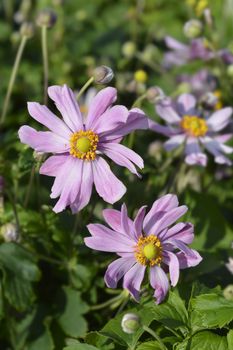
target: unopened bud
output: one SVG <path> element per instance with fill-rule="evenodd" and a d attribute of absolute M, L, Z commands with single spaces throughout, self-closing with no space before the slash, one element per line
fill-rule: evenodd
<path fill-rule="evenodd" d="M 114 74 L 111 68 L 103 65 L 98 67 L 94 70 L 94 74 L 93 74 L 95 82 L 98 84 L 107 84 L 113 79 L 114 75 Z"/>
<path fill-rule="evenodd" d="M 223 291 L 223 295 L 225 298 L 226 299 L 232 301 L 233 301 L 233 285 L 228 285 Z"/>
<path fill-rule="evenodd" d="M 51 9 L 45 9 L 41 11 L 40 11 L 37 17 L 36 22 L 38 26 L 42 27 L 46 26 L 44 27 L 50 28 L 55 25 L 57 18 L 57 16 L 55 12 Z"/>
<path fill-rule="evenodd" d="M 37 162 L 41 163 L 42 162 L 44 157 L 44 153 L 43 152 L 39 152 L 35 151 L 33 153 L 33 157 Z"/>
<path fill-rule="evenodd" d="M 143 70 L 137 70 L 134 74 L 134 80 L 139 83 L 145 83 L 147 81 L 148 77 L 147 73 Z"/>
<path fill-rule="evenodd" d="M 165 95 L 162 89 L 156 86 L 154 87 L 152 87 L 147 90 L 146 95 L 147 98 L 150 103 L 154 103 L 153 104 L 158 102 L 165 97 Z"/>
<path fill-rule="evenodd" d="M 17 242 L 19 239 L 19 233 L 15 224 L 11 223 L 7 223 L 1 227 L 1 231 L 0 231 L 2 236 L 6 242 Z"/>
<path fill-rule="evenodd" d="M 201 22 L 201 21 L 194 19 L 191 20 L 185 23 L 183 30 L 186 37 L 190 39 L 196 38 L 200 36 L 201 32 L 202 32 L 203 26 Z"/>
<path fill-rule="evenodd" d="M 26 37 L 29 38 L 33 37 L 35 30 L 33 23 L 29 22 L 25 22 L 21 25 L 20 30 L 20 34 L 22 37 Z"/>
<path fill-rule="evenodd" d="M 135 43 L 131 41 L 128 41 L 124 43 L 122 47 L 122 54 L 127 58 L 132 58 L 136 52 L 137 49 Z"/>
<path fill-rule="evenodd" d="M 129 313 L 124 315 L 121 322 L 121 326 L 123 331 L 128 334 L 132 334 L 136 332 L 139 329 L 140 325 L 140 319 L 138 315 L 131 313 Z"/>

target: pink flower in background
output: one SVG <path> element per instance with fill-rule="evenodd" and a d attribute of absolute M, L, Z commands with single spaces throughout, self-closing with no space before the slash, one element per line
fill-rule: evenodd
<path fill-rule="evenodd" d="M 194 239 L 193 224 L 181 222 L 173 226 L 174 222 L 187 212 L 187 206 L 179 206 L 178 200 L 175 195 L 167 194 L 154 202 L 153 206 L 146 216 L 146 206 L 141 207 L 133 222 L 128 216 L 125 204 L 122 205 L 121 211 L 110 209 L 104 209 L 103 214 L 105 220 L 112 229 L 100 224 L 89 224 L 87 227 L 92 236 L 85 239 L 85 244 L 89 247 L 96 250 L 115 253 L 120 257 L 109 265 L 105 275 L 105 282 L 109 288 L 116 288 L 118 281 L 123 277 L 123 287 L 127 289 L 136 300 L 139 300 L 141 286 L 147 267 L 149 271 L 149 280 L 151 285 L 155 290 L 154 294 L 157 303 L 162 302 L 168 292 L 169 286 L 169 282 L 166 272 L 169 271 L 172 287 L 177 284 L 179 277 L 179 270 L 199 264 L 202 259 L 198 252 L 187 247 Z"/>
<path fill-rule="evenodd" d="M 169 98 L 165 98 L 156 105 L 156 112 L 167 124 L 167 126 L 163 126 L 164 130 L 158 130 L 157 126 L 153 125 L 152 124 L 151 129 L 162 134 L 170 137 L 168 141 L 163 145 L 167 151 L 172 150 L 183 144 L 185 145 L 185 162 L 190 165 L 199 164 L 197 165 L 206 166 L 207 162 L 207 157 L 205 153 L 203 153 L 203 148 L 205 149 L 213 155 L 216 163 L 230 165 L 233 163 L 223 154 L 229 154 L 233 152 L 233 148 L 224 144 L 227 141 L 232 137 L 231 133 L 218 134 L 231 122 L 232 108 L 228 107 L 218 110 L 210 115 L 204 112 L 201 112 L 207 115 L 200 116 L 200 111 L 196 109 L 196 100 L 194 96 L 190 94 L 181 94 L 175 103 Z"/>
<path fill-rule="evenodd" d="M 28 109 L 31 116 L 36 120 L 47 127 L 50 131 L 37 131 L 29 126 L 22 126 L 19 131 L 20 141 L 28 145 L 38 152 L 51 153 L 55 154 L 46 160 L 40 169 L 40 174 L 56 177 L 52 187 L 51 198 L 60 197 L 54 208 L 54 212 L 60 212 L 70 205 L 73 213 L 77 212 L 87 205 L 91 196 L 93 183 L 97 192 L 105 201 L 112 204 L 120 199 L 126 191 L 126 186 L 113 174 L 103 156 L 107 156 L 116 163 L 127 168 L 133 173 L 138 175 L 135 165 L 143 169 L 143 160 L 139 155 L 120 143 L 121 139 L 133 130 L 148 128 L 149 121 L 139 109 L 128 111 L 126 107 L 119 105 L 112 106 L 118 94 L 115 88 L 109 87 L 103 89 L 93 98 L 85 119 L 80 111 L 79 106 L 71 89 L 65 86 L 51 86 L 48 90 L 49 96 L 55 103 L 63 118 L 63 121 L 50 111 L 47 107 L 34 102 L 28 102 Z"/>

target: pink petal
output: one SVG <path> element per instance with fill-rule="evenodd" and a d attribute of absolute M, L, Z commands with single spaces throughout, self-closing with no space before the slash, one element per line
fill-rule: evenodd
<path fill-rule="evenodd" d="M 49 110 L 45 105 L 41 105 L 38 103 L 32 102 L 28 102 L 28 110 L 30 115 L 36 120 L 43 125 L 44 125 L 53 132 L 58 135 L 65 139 L 69 140 L 72 133 L 65 123 Z"/>
<path fill-rule="evenodd" d="M 113 209 L 104 209 L 103 212 L 102 211 L 105 220 L 112 229 L 118 232 L 119 232 L 123 233 L 121 223 L 121 212 L 117 210 Z M 133 224 L 132 220 L 128 218 L 128 224 L 130 228 L 131 232 L 133 229 Z"/>
<path fill-rule="evenodd" d="M 186 143 L 185 150 L 186 155 L 185 160 L 186 163 L 190 165 L 197 165 L 206 166 L 207 164 L 207 156 L 202 152 L 201 151 L 198 141 L 198 139 L 192 138 L 188 138 Z"/>
<path fill-rule="evenodd" d="M 181 117 L 178 114 L 173 107 L 173 103 L 171 99 L 169 98 L 163 98 L 156 106 L 156 111 L 159 116 L 169 124 L 177 124 L 181 121 Z"/>
<path fill-rule="evenodd" d="M 116 288 L 117 286 L 118 281 L 128 272 L 135 263 L 135 258 L 120 258 L 116 260 L 109 265 L 104 277 L 106 285 L 110 288 Z"/>
<path fill-rule="evenodd" d="M 111 87 L 107 87 L 98 92 L 91 102 L 88 113 L 86 123 L 86 128 L 89 129 L 93 129 L 95 126 L 98 120 L 105 111 L 116 101 L 117 95 L 117 91 L 115 88 Z"/>
<path fill-rule="evenodd" d="M 59 175 L 60 169 L 64 164 L 70 156 L 69 154 L 65 155 L 57 155 L 49 157 L 42 165 L 39 170 L 40 174 L 55 177 Z"/>
<path fill-rule="evenodd" d="M 141 283 L 142 283 L 144 276 L 146 268 L 146 266 L 141 265 L 137 263 L 125 274 L 124 278 L 123 287 L 128 290 L 135 300 L 137 301 L 139 300 Z"/>
<path fill-rule="evenodd" d="M 192 249 L 191 250 L 192 252 L 192 256 L 188 256 L 183 252 L 178 252 L 176 255 L 179 261 L 180 269 L 183 269 L 196 266 L 197 265 L 202 261 L 202 258 L 198 252 Z"/>
<path fill-rule="evenodd" d="M 171 252 L 167 251 L 163 253 L 163 262 L 169 266 L 169 272 L 171 281 L 171 285 L 175 287 L 178 282 L 179 278 L 179 261 L 175 254 Z"/>
<path fill-rule="evenodd" d="M 103 135 L 107 132 L 111 131 L 120 126 L 121 126 L 126 123 L 129 113 L 128 109 L 125 107 L 120 105 L 116 105 L 106 111 L 97 119 L 95 123 L 92 124 L 92 128 L 91 129 L 95 132 L 97 132 L 101 140 L 101 132 Z"/>
<path fill-rule="evenodd" d="M 36 151 L 38 152 L 51 153 L 64 153 L 69 151 L 70 147 L 69 143 L 66 139 L 61 137 L 57 135 L 52 132 L 47 131 L 43 132 L 41 131 L 37 131 L 34 129 L 26 125 L 25 125 L 20 128 L 18 132 L 19 136 L 21 142 L 28 145 Z"/>
<path fill-rule="evenodd" d="M 211 131 L 219 131 L 226 127 L 229 124 L 232 113 L 232 109 L 231 107 L 227 107 L 213 113 L 207 121 L 207 124 Z"/>
<path fill-rule="evenodd" d="M 166 36 L 165 38 L 165 42 L 168 48 L 176 50 L 185 50 L 185 52 L 188 48 L 188 45 L 186 45 L 169 36 Z"/>
<path fill-rule="evenodd" d="M 193 95 L 185 93 L 181 95 L 180 95 L 178 99 L 177 98 L 178 107 L 181 111 L 182 114 L 190 113 L 195 107 L 196 105 L 196 99 Z"/>
<path fill-rule="evenodd" d="M 179 147 L 181 144 L 185 142 L 186 136 L 185 134 L 179 134 L 181 135 L 176 135 L 171 137 L 169 140 L 164 143 L 164 148 L 168 151 L 170 151 L 174 149 Z"/>
<path fill-rule="evenodd" d="M 94 181 L 96 189 L 96 190 L 100 196 L 101 197 L 107 202 L 111 204 L 112 204 L 119 200 L 125 194 L 126 190 L 126 188 L 121 181 L 119 181 L 115 175 L 111 171 L 109 166 L 106 161 L 102 158 L 98 157 L 92 162 L 93 166 Z"/>
<path fill-rule="evenodd" d="M 156 299 L 156 303 L 159 304 L 164 300 L 169 289 L 169 284 L 168 279 L 165 273 L 162 269 L 161 267 L 154 265 L 156 266 L 151 267 L 150 270 L 150 283 L 153 289 L 154 288 L 155 290 L 154 295 Z"/>
<path fill-rule="evenodd" d="M 193 234 L 194 229 L 193 225 L 190 223 L 178 223 L 172 227 L 164 232 L 164 234 L 161 233 L 158 235 L 159 239 L 163 241 L 168 239 L 173 238 L 180 240 L 184 243 L 188 244 L 192 243 L 192 242 L 194 238 L 194 232 Z"/>
<path fill-rule="evenodd" d="M 137 214 L 135 218 L 133 223 L 135 238 L 138 239 L 142 235 L 143 229 L 143 223 L 147 206 L 144 206 L 139 209 Z"/>
<path fill-rule="evenodd" d="M 52 86 L 48 88 L 48 94 L 51 99 L 55 102 L 56 106 L 62 115 L 63 118 L 65 122 L 72 131 L 75 132 L 83 129 L 83 122 L 81 113 L 77 102 L 75 96 L 73 92 L 67 85 L 62 85 L 64 86 Z"/>

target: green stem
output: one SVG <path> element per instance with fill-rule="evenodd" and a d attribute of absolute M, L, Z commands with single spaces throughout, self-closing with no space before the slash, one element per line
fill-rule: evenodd
<path fill-rule="evenodd" d="M 48 54 L 47 35 L 47 28 L 46 26 L 42 26 L 41 31 L 41 37 L 42 51 L 43 61 L 44 79 L 44 104 L 47 105 L 48 101 L 47 91 L 48 89 L 49 68 L 48 63 Z"/>
<path fill-rule="evenodd" d="M 159 336 L 150 328 L 144 325 L 143 326 L 142 328 L 145 330 L 143 331 L 145 331 L 155 338 L 158 342 L 162 350 L 167 350 L 167 348 L 164 344 Z"/>
<path fill-rule="evenodd" d="M 112 299 L 106 301 L 106 302 L 96 305 L 90 307 L 90 310 L 93 311 L 102 309 L 107 307 L 119 300 L 122 299 L 122 292 L 121 294 L 113 298 L 110 298 Z"/>
<path fill-rule="evenodd" d="M 0 121 L 0 124 L 3 124 L 5 119 L 9 104 L 12 91 L 14 85 L 18 70 L 22 55 L 27 40 L 27 36 L 23 36 L 20 43 L 16 56 L 12 71 L 10 79 L 8 86 L 7 93 L 4 101 L 3 108 Z"/>
<path fill-rule="evenodd" d="M 146 98 L 146 93 L 144 93 L 144 94 L 138 97 L 135 101 L 132 106 L 132 108 L 139 107 L 140 109 L 142 101 Z"/>
<path fill-rule="evenodd" d="M 85 91 L 93 82 L 94 81 L 94 77 L 91 77 L 84 85 L 80 90 L 77 96 L 77 99 L 81 98 L 80 97 Z"/>

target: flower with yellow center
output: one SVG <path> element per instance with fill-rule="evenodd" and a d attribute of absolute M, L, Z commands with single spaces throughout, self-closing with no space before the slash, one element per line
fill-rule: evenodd
<path fill-rule="evenodd" d="M 142 265 L 150 266 L 159 265 L 160 265 L 162 258 L 162 248 L 161 243 L 157 236 L 153 235 L 150 235 L 146 237 L 141 236 L 139 239 L 137 244 L 135 248 L 135 257 L 138 262 Z"/>
<path fill-rule="evenodd" d="M 97 134 L 90 130 L 86 131 L 81 130 L 73 134 L 72 135 L 70 139 L 70 154 L 74 157 L 84 160 L 90 161 L 95 159 L 96 157 L 96 152 L 97 146 L 99 139 Z"/>
<path fill-rule="evenodd" d="M 205 136 L 208 130 L 208 128 L 207 124 L 205 120 L 198 117 L 197 116 L 185 115 L 182 119 L 180 123 L 181 128 L 190 136 L 196 137 Z"/>

